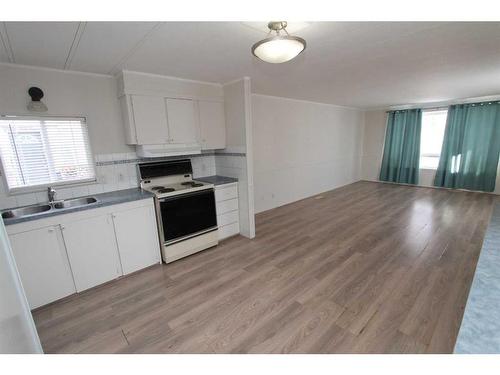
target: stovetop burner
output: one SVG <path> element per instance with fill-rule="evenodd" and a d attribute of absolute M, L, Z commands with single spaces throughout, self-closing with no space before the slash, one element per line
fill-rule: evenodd
<path fill-rule="evenodd" d="M 188 181 L 186 182 L 182 182 L 181 185 L 195 187 L 199 187 L 203 186 L 203 184 L 192 181 Z"/>
<path fill-rule="evenodd" d="M 150 190 L 157 191 L 155 190 L 160 190 L 166 188 L 163 186 L 155 186 L 150 188 L 152 189 Z"/>
<path fill-rule="evenodd" d="M 175 191 L 175 189 L 173 188 L 168 188 L 162 187 L 161 189 L 157 190 L 159 193 L 167 193 Z"/>

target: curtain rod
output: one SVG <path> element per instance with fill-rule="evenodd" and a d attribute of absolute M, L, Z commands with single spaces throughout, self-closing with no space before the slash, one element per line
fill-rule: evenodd
<path fill-rule="evenodd" d="M 421 106 L 414 106 L 406 108 L 394 109 L 387 110 L 385 111 L 386 113 L 393 112 L 409 110 L 414 109 L 421 109 L 427 111 L 434 111 L 447 110 L 450 106 L 455 105 L 462 105 L 469 104 L 473 106 L 478 105 L 484 105 L 484 103 L 487 103 L 487 105 L 496 104 L 500 104 L 499 100 L 486 100 L 482 102 L 465 102 L 451 103 L 447 105 L 442 105 L 433 107 Z"/>
<path fill-rule="evenodd" d="M 379 108 L 379 111 L 383 109 L 388 112 L 399 110 L 414 109 L 432 109 L 447 108 L 451 105 L 467 104 L 471 104 L 483 102 L 489 102 L 500 101 L 500 95 L 491 95 L 487 96 L 477 97 L 461 98 L 432 102 L 423 103 L 419 104 L 409 104 L 395 105 L 384 108 Z"/>

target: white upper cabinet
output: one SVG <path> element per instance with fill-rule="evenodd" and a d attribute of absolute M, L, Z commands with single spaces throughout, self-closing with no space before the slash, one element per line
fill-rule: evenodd
<path fill-rule="evenodd" d="M 123 71 L 117 81 L 118 95 L 122 112 L 127 144 L 137 145 L 137 152 L 139 156 L 150 157 L 200 153 L 202 149 L 221 149 L 226 147 L 226 137 L 224 103 L 224 93 L 221 85 L 136 72 Z"/>
<path fill-rule="evenodd" d="M 164 99 L 162 97 L 148 96 L 132 95 L 131 100 L 133 117 L 137 142 L 139 144 L 163 144 L 169 142 L 169 128 L 167 122 L 166 108 Z"/>
<path fill-rule="evenodd" d="M 168 123 L 170 138 L 170 143 L 183 144 L 188 144 L 199 143 L 198 136 L 197 116 L 195 116 L 195 104 L 193 100 L 185 99 L 177 99 L 167 98 L 166 103 Z"/>
<path fill-rule="evenodd" d="M 72 294 L 76 292 L 65 248 L 61 236 L 59 226 L 49 226 L 30 231 L 14 234 L 9 236 L 14 255 L 24 289 L 31 309 L 33 309 Z"/>
<path fill-rule="evenodd" d="M 108 215 L 103 215 L 73 222 L 68 224 L 62 225 L 64 241 L 70 262 L 77 291 L 79 292 L 119 277 L 122 273 L 115 236 L 111 219 Z"/>
<path fill-rule="evenodd" d="M 211 150 L 216 149 L 222 149 L 226 147 L 226 130 L 225 119 L 224 102 L 206 101 L 200 100 L 198 103 L 199 113 L 200 131 L 201 143 L 202 149 L 207 149 Z"/>

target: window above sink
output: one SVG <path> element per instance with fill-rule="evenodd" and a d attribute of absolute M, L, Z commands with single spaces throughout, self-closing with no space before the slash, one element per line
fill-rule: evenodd
<path fill-rule="evenodd" d="M 2 170 L 7 189 L 11 193 L 42 190 L 48 186 L 57 186 L 96 181 L 95 167 L 89 141 L 87 125 L 84 117 L 47 117 L 15 116 L 1 116 L 0 121 L 0 151 Z"/>

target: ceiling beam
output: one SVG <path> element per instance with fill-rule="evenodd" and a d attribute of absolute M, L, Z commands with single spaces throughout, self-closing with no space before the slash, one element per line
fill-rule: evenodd
<path fill-rule="evenodd" d="M 85 30 L 86 24 L 88 23 L 84 22 L 79 22 L 76 30 L 74 38 L 67 55 L 64 66 L 64 70 L 68 70 L 71 68 L 71 64 L 78 48 L 80 41 Z"/>
<path fill-rule="evenodd" d="M 158 22 L 128 51 L 109 71 L 108 74 L 115 75 L 121 70 L 120 68 L 124 65 L 145 42 L 157 29 L 159 29 L 163 22 Z"/>
<path fill-rule="evenodd" d="M 0 25 L 0 38 L 4 49 L 7 55 L 8 59 L 10 63 L 15 63 L 15 60 L 13 51 L 8 34 L 7 30 L 7 26 L 5 22 L 1 22 Z"/>

